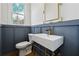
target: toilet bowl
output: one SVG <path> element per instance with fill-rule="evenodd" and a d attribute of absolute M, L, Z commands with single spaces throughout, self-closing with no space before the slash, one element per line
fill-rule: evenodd
<path fill-rule="evenodd" d="M 31 53 L 32 46 L 30 42 L 24 41 L 16 44 L 16 48 L 19 49 L 19 54 L 20 56 L 24 56 L 30 53 Z"/>

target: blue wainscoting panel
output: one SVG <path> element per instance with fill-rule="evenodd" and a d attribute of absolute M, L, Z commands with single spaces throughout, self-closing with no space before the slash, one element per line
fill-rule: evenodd
<path fill-rule="evenodd" d="M 32 27 L 31 29 L 32 33 L 35 33 L 35 27 Z"/>
<path fill-rule="evenodd" d="M 41 31 L 40 32 L 40 27 L 36 27 L 35 29 L 35 33 L 40 33 Z"/>
<path fill-rule="evenodd" d="M 79 25 L 78 27 L 78 43 L 79 41 Z M 78 55 L 79 55 L 79 51 L 78 51 Z M 79 46 L 78 47 L 78 48 L 79 49 L 79 48 Z M 78 44 L 79 45 L 79 42 Z"/>
<path fill-rule="evenodd" d="M 0 55 L 2 55 L 2 45 L 1 34 L 1 25 L 0 27 Z"/>
<path fill-rule="evenodd" d="M 12 51 L 14 48 L 14 38 L 13 34 L 14 36 L 13 28 L 4 28 L 3 26 L 2 31 L 2 49 L 3 53 L 6 52 Z"/>
<path fill-rule="evenodd" d="M 78 26 L 69 26 L 65 27 L 54 27 L 54 33 L 58 35 L 63 35 L 64 37 L 64 42 L 63 49 L 61 49 L 61 50 L 63 54 L 64 55 L 69 56 L 73 56 L 78 55 Z"/>
<path fill-rule="evenodd" d="M 40 27 L 33 27 L 32 29 L 32 33 L 40 33 L 41 31 Z"/>
<path fill-rule="evenodd" d="M 29 26 L 23 26 L 9 25 L 2 25 L 1 29 L 2 29 L 1 33 L 2 31 L 2 37 L 1 35 L 2 39 L 2 50 L 3 54 L 8 52 L 16 50 L 16 46 L 15 48 L 16 43 L 18 43 L 26 40 L 29 41 L 28 37 L 28 33 L 32 32 L 31 31 L 31 27 Z"/>
<path fill-rule="evenodd" d="M 27 27 L 26 26 L 25 31 L 24 37 L 26 41 L 29 41 L 29 37 L 28 34 L 31 33 L 31 27 Z"/>
<path fill-rule="evenodd" d="M 32 27 L 33 31 L 33 34 L 35 32 L 36 33 L 40 32 L 41 30 L 42 33 L 47 33 L 47 31 L 46 30 L 50 28 L 48 27 L 51 27 L 52 33 L 53 34 L 57 35 L 61 35 L 64 36 L 64 43 L 61 47 L 60 49 L 61 51 L 60 50 L 61 55 L 66 56 L 79 56 L 79 42 L 78 44 L 79 40 L 79 20 L 71 20 L 73 21 L 68 21 L 55 23 L 45 24 L 37 25 Z M 40 27 L 40 31 L 38 30 L 38 27 Z"/>
<path fill-rule="evenodd" d="M 15 34 L 14 38 L 15 36 L 15 44 L 20 42 L 25 41 L 24 34 L 25 36 L 25 28 L 15 28 L 14 32 Z"/>

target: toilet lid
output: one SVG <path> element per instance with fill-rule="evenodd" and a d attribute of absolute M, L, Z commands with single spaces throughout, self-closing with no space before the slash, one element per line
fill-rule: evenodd
<path fill-rule="evenodd" d="M 24 41 L 25 42 L 21 42 L 16 44 L 16 48 L 23 48 L 31 44 L 30 42 Z"/>

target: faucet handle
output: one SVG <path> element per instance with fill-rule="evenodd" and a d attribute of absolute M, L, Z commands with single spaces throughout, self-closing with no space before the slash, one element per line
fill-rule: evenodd
<path fill-rule="evenodd" d="M 48 29 L 45 31 L 50 31 Z"/>

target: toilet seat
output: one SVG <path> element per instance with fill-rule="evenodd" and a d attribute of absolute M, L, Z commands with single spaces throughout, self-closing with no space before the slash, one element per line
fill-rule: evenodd
<path fill-rule="evenodd" d="M 25 48 L 32 43 L 25 41 L 23 42 L 17 43 L 16 46 L 17 49 L 21 49 Z"/>

